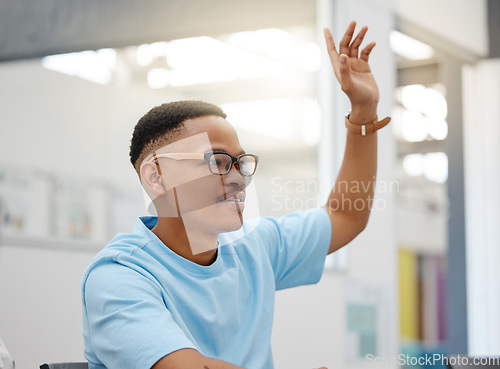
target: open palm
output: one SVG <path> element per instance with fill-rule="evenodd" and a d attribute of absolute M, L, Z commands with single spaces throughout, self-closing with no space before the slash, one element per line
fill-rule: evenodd
<path fill-rule="evenodd" d="M 379 93 L 377 85 L 368 63 L 369 56 L 376 43 L 372 42 L 359 52 L 359 48 L 369 27 L 364 26 L 353 40 L 356 23 L 353 20 L 349 25 L 339 45 L 339 51 L 336 49 L 332 35 L 329 29 L 325 27 L 324 32 L 327 48 L 332 66 L 343 91 L 346 93 L 350 100 L 353 108 L 362 107 L 369 109 L 377 105 L 379 98 Z"/>

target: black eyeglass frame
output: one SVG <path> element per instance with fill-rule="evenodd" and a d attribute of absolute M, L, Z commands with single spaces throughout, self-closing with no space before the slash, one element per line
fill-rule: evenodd
<path fill-rule="evenodd" d="M 251 154 L 246 153 L 235 157 L 225 152 L 217 152 L 199 153 L 168 153 L 154 154 L 152 158 L 148 161 L 157 161 L 157 159 L 163 157 L 170 158 L 176 160 L 201 159 L 206 161 L 208 166 L 211 173 L 215 175 L 224 175 L 228 174 L 231 170 L 234 165 L 238 171 L 242 176 L 247 177 L 252 177 L 255 173 L 259 159 L 257 155 Z M 211 157 L 216 154 L 223 154 L 231 158 L 231 164 L 228 170 L 224 173 L 219 172 L 214 173 L 210 165 L 210 161 Z M 241 165 L 240 163 L 241 157 L 249 156 L 255 158 L 255 167 L 252 173 L 247 175 L 242 173 L 240 169 Z"/>

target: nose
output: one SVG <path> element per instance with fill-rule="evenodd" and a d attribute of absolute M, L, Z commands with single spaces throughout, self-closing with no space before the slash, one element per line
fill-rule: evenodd
<path fill-rule="evenodd" d="M 238 164 L 237 162 L 234 162 L 228 174 L 223 175 L 223 181 L 225 186 L 236 186 L 240 187 L 245 188 L 250 184 L 252 177 L 246 177 L 242 175 L 239 171 Z"/>

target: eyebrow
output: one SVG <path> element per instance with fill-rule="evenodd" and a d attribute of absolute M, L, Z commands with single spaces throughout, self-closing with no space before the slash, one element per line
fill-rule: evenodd
<path fill-rule="evenodd" d="M 212 152 L 222 152 L 227 153 L 229 152 L 225 149 L 216 147 L 211 149 Z M 241 151 L 234 156 L 239 156 L 247 153 L 243 150 Z"/>

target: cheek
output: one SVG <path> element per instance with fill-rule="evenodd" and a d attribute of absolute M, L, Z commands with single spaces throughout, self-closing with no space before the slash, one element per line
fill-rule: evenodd
<path fill-rule="evenodd" d="M 216 175 L 212 175 L 207 177 L 203 184 L 202 188 L 200 190 L 200 195 L 205 197 L 205 201 L 207 206 L 214 205 L 219 205 L 217 200 L 223 197 L 224 190 L 223 183 L 220 176 Z"/>
<path fill-rule="evenodd" d="M 174 187 L 181 187 L 188 184 L 192 183 L 194 184 L 199 183 L 201 184 L 211 173 L 206 165 L 202 165 L 190 164 L 182 165 L 178 164 L 169 166 L 163 173 L 167 183 L 169 183 Z"/>
<path fill-rule="evenodd" d="M 216 205 L 216 200 L 223 192 L 222 183 L 220 177 L 211 174 L 209 175 L 190 180 L 175 186 L 177 197 L 182 214 L 183 213 L 199 210 L 215 205 Z"/>

